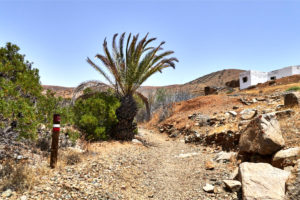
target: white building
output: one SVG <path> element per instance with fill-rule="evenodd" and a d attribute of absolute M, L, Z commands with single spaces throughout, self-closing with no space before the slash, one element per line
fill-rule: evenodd
<path fill-rule="evenodd" d="M 269 72 L 263 72 L 255 71 L 251 70 L 240 73 L 239 77 L 240 85 L 240 89 L 245 89 L 249 87 L 257 84 L 266 82 L 270 80 L 274 80 L 285 77 L 290 76 L 297 74 L 300 74 L 300 67 L 299 65 L 297 66 L 291 66 Z"/>

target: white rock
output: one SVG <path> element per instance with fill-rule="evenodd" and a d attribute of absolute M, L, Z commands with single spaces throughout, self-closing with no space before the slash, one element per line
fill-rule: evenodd
<path fill-rule="evenodd" d="M 132 143 L 137 144 L 142 144 L 142 142 L 136 139 L 134 139 L 133 138 Z"/>
<path fill-rule="evenodd" d="M 244 120 L 248 120 L 254 118 L 257 113 L 257 111 L 253 109 L 246 109 L 242 111 L 241 111 L 240 115 L 241 113 L 241 119 Z"/>
<path fill-rule="evenodd" d="M 12 190 L 10 189 L 8 189 L 2 193 L 2 197 L 5 198 L 12 196 Z"/>
<path fill-rule="evenodd" d="M 193 152 L 192 153 L 178 154 L 180 155 L 174 157 L 183 158 L 194 156 L 199 154 L 197 152 Z"/>
<path fill-rule="evenodd" d="M 239 165 L 239 172 L 241 177 L 243 196 L 243 200 L 254 200 L 258 199 L 271 200 L 283 200 L 285 196 L 285 184 L 290 174 L 290 173 L 280 169 L 274 167 L 269 164 L 265 163 L 253 163 L 245 162 Z"/>
<path fill-rule="evenodd" d="M 230 159 L 236 156 L 236 153 L 234 152 L 226 152 L 222 151 L 218 153 L 214 159 L 215 160 L 218 162 L 223 161 L 230 161 Z"/>
<path fill-rule="evenodd" d="M 229 112 L 232 116 L 236 117 L 234 116 L 237 116 L 237 113 L 234 111 L 229 111 L 228 114 Z"/>
<path fill-rule="evenodd" d="M 223 181 L 227 188 L 231 190 L 233 192 L 239 191 L 241 187 L 241 183 L 240 181 L 232 180 L 223 180 Z"/>
<path fill-rule="evenodd" d="M 27 200 L 27 196 L 24 195 L 20 197 L 20 200 Z"/>
<path fill-rule="evenodd" d="M 207 183 L 203 188 L 204 191 L 210 193 L 214 192 L 214 186 L 210 184 Z"/>
<path fill-rule="evenodd" d="M 278 151 L 274 156 L 272 161 L 272 165 L 276 167 L 280 167 L 282 168 L 291 165 L 293 165 L 295 160 L 300 159 L 300 147 L 294 147 L 296 148 L 291 148 L 283 150 Z"/>

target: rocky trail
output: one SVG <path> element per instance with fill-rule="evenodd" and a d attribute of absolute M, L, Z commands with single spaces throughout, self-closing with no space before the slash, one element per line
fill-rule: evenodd
<path fill-rule="evenodd" d="M 9 195 L 11 199 L 122 199 L 238 199 L 238 194 L 225 191 L 222 186 L 222 180 L 228 178 L 230 170 L 227 163 L 219 163 L 211 161 L 213 170 L 206 170 L 207 161 L 211 160 L 215 156 L 216 152 L 208 147 L 189 145 L 185 144 L 183 140 L 177 139 L 170 139 L 164 134 L 155 133 L 146 129 L 139 128 L 139 138 L 146 142 L 146 146 L 136 142 L 128 142 L 124 143 L 114 142 L 106 142 L 90 144 L 87 152 L 81 153 L 81 162 L 75 165 L 64 165 L 59 163 L 58 167 L 52 170 L 47 167 L 47 160 L 41 165 L 45 165 L 43 174 L 39 179 L 39 184 L 37 184 L 27 191 L 22 194 L 17 194 L 13 192 Z M 206 183 L 215 184 L 214 192 L 209 193 L 202 190 Z"/>

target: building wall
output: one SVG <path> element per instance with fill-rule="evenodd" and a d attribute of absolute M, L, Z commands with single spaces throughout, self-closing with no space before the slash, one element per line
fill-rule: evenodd
<path fill-rule="evenodd" d="M 300 66 L 293 66 L 292 69 L 292 74 L 295 75 L 296 74 L 300 74 Z"/>
<path fill-rule="evenodd" d="M 291 66 L 287 67 L 277 70 L 272 71 L 267 73 L 268 72 L 251 71 L 253 70 L 246 71 L 242 73 L 241 72 L 239 77 L 240 83 L 240 89 L 245 89 L 249 87 L 257 84 L 266 82 L 273 79 L 271 78 L 274 77 L 275 79 L 279 79 L 284 77 L 291 76 L 296 74 L 300 74 L 300 65 L 296 66 Z M 245 83 L 242 79 L 246 77 L 247 77 L 247 81 Z"/>
<path fill-rule="evenodd" d="M 263 83 L 267 81 L 268 79 L 268 74 L 266 72 L 252 71 L 251 72 L 251 85 L 255 85 L 259 83 Z"/>
<path fill-rule="evenodd" d="M 251 80 L 250 71 L 246 71 L 241 73 L 240 73 L 239 77 L 240 83 L 240 89 L 245 89 L 249 87 L 250 85 L 251 87 Z M 246 78 L 247 76 L 247 81 L 245 82 L 244 83 L 243 78 Z"/>
<path fill-rule="evenodd" d="M 276 78 L 274 79 L 279 79 L 284 77 L 293 75 L 292 68 L 294 67 L 287 67 L 277 70 L 272 71 L 268 73 L 268 80 L 273 80 L 272 77 Z"/>

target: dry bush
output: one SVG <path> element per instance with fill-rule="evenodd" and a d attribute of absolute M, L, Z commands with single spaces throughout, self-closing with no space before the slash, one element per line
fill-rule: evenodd
<path fill-rule="evenodd" d="M 58 157 L 58 166 L 59 168 L 63 168 L 67 165 L 75 165 L 81 162 L 82 160 L 81 155 L 82 157 L 82 154 L 78 152 L 75 152 L 71 150 L 66 150 L 68 151 L 63 151 L 59 152 Z"/>
<path fill-rule="evenodd" d="M 31 188 L 35 182 L 36 181 L 35 177 L 36 177 L 33 170 L 27 163 L 23 162 L 10 161 L 6 161 L 2 164 L 2 168 L 0 171 L 0 190 L 13 189 L 11 190 L 18 191 L 23 191 Z"/>
<path fill-rule="evenodd" d="M 81 159 L 79 154 L 75 153 L 72 153 L 66 156 L 66 164 L 69 165 L 74 165 L 82 161 L 81 160 Z"/>

